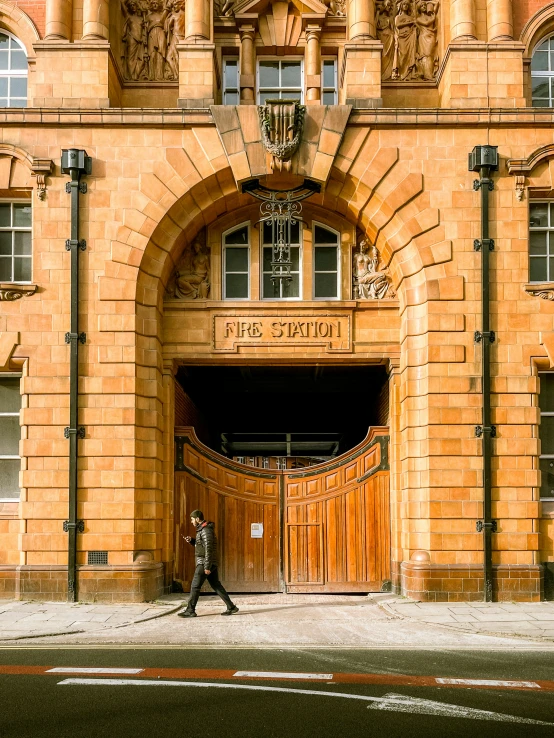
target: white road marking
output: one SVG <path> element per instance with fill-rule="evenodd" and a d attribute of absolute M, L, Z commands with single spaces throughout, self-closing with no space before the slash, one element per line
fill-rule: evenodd
<path fill-rule="evenodd" d="M 333 679 L 333 674 L 313 673 L 266 672 L 258 671 L 238 671 L 232 675 L 235 677 L 258 677 L 294 679 L 305 680 L 323 680 L 325 681 Z"/>
<path fill-rule="evenodd" d="M 535 720 L 454 705 L 395 694 L 388 694 L 383 697 L 378 697 L 321 690 L 309 690 L 253 685 L 244 685 L 235 683 L 197 682 L 190 682 L 167 680 L 129 679 L 100 679 L 70 678 L 59 682 L 58 686 L 143 686 L 158 687 L 162 686 L 177 687 L 190 687 L 214 689 L 233 689 L 284 693 L 296 695 L 310 695 L 341 698 L 376 703 L 368 706 L 373 709 L 434 715 L 517 723 L 550 725 L 554 724 Z"/>
<path fill-rule="evenodd" d="M 68 667 L 58 667 L 47 670 L 47 673 L 95 674 L 126 674 L 130 675 L 143 673 L 144 669 L 124 668 L 110 668 Z"/>
<path fill-rule="evenodd" d="M 380 704 L 367 706 L 371 709 L 426 715 L 430 715 L 502 722 L 550 725 L 554 724 L 530 719 L 483 710 L 407 696 L 399 694 L 389 693 L 384 696 Z"/>
<path fill-rule="evenodd" d="M 462 678 L 436 678 L 436 682 L 440 684 L 458 684 L 474 686 L 489 686 L 512 687 L 523 687 L 541 689 L 540 685 L 534 682 L 528 681 L 496 680 L 464 679 Z"/>

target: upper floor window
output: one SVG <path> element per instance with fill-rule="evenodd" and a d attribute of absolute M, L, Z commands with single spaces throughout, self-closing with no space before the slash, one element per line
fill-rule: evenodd
<path fill-rule="evenodd" d="M 243 225 L 226 232 L 223 236 L 223 299 L 249 299 L 249 273 L 250 247 L 249 234 L 250 230 L 248 225 Z"/>
<path fill-rule="evenodd" d="M 554 37 L 546 40 L 537 47 L 534 52 L 531 63 L 532 99 L 532 105 L 536 107 L 552 107 L 554 104 Z"/>
<path fill-rule="evenodd" d="M 32 268 L 31 203 L 9 202 L 0 202 L 0 282 L 31 282 Z"/>
<path fill-rule="evenodd" d="M 0 34 L 0 107 L 27 107 L 27 87 L 28 65 L 26 53 L 21 43 L 14 36 L 3 30 Z"/>
<path fill-rule="evenodd" d="M 239 60 L 236 58 L 223 59 L 223 79 L 224 83 L 223 88 L 223 105 L 238 105 L 240 101 L 239 74 Z"/>
<path fill-rule="evenodd" d="M 321 98 L 322 104 L 329 105 L 337 104 L 337 64 L 336 59 L 324 59 L 322 63 L 322 81 Z"/>
<path fill-rule="evenodd" d="M 529 278 L 531 282 L 541 282 L 554 281 L 554 202 L 534 202 L 530 204 L 529 235 Z"/>
<path fill-rule="evenodd" d="M 316 224 L 313 231 L 314 295 L 314 299 L 335 299 L 339 297 L 339 234 L 335 231 Z"/>
<path fill-rule="evenodd" d="M 262 299 L 291 299 L 300 298 L 301 270 L 301 225 L 299 221 L 292 221 L 290 234 L 290 260 L 291 264 L 290 271 L 290 279 L 280 279 L 274 278 L 272 263 L 273 259 L 273 240 L 272 227 L 270 221 L 264 221 L 262 229 L 263 240 L 262 251 Z"/>
<path fill-rule="evenodd" d="M 286 99 L 303 101 L 303 68 L 301 60 L 290 60 L 284 61 L 272 60 L 270 61 L 259 61 L 258 66 L 258 103 L 263 104 L 269 99 Z"/>
<path fill-rule="evenodd" d="M 20 495 L 19 478 L 19 473 L 21 466 L 21 462 L 19 454 L 19 444 L 21 436 L 20 421 L 21 398 L 20 391 L 20 377 L 0 376 L 0 501 L 17 499 Z"/>

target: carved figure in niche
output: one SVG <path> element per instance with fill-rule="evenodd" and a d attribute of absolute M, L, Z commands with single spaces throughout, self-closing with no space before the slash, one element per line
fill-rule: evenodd
<path fill-rule="evenodd" d="M 210 288 L 210 257 L 209 252 L 204 245 L 201 237 L 197 237 L 190 248 L 186 249 L 176 269 L 169 291 L 176 298 L 188 300 L 208 298 Z"/>
<path fill-rule="evenodd" d="M 395 37 L 393 23 L 393 5 L 392 0 L 383 0 L 385 1 L 377 5 L 376 14 L 376 26 L 378 39 L 383 44 L 382 61 L 382 79 L 389 79 L 392 77 L 395 52 Z"/>
<path fill-rule="evenodd" d="M 417 46 L 417 28 L 415 20 L 412 14 L 412 8 L 411 3 L 406 0 L 400 3 L 398 13 L 395 19 L 396 39 L 392 79 L 408 80 L 417 78 L 416 54 Z"/>
<path fill-rule="evenodd" d="M 437 37 L 437 15 L 439 6 L 439 2 L 427 2 L 423 0 L 417 6 L 417 16 L 416 21 L 418 30 L 417 53 L 417 61 L 419 73 L 422 79 L 431 80 L 435 79 L 437 59 L 436 60 Z"/>
<path fill-rule="evenodd" d="M 345 17 L 346 13 L 345 0 L 323 0 L 325 5 L 330 9 L 330 15 L 341 17 Z"/>
<path fill-rule="evenodd" d="M 122 39 L 124 52 L 123 59 L 124 75 L 126 79 L 133 80 L 138 80 L 146 77 L 145 66 L 145 53 L 146 43 L 144 19 L 140 6 L 135 0 L 122 0 L 121 5 L 125 22 L 124 22 Z"/>
<path fill-rule="evenodd" d="M 394 291 L 387 275 L 387 269 L 379 270 L 379 264 L 380 258 L 378 249 L 370 244 L 367 239 L 363 238 L 359 241 L 358 250 L 354 252 L 353 259 L 353 299 L 383 299 L 389 292 L 389 296 L 394 296 Z"/>
<path fill-rule="evenodd" d="M 165 21 L 169 12 L 167 8 L 164 9 L 160 0 L 149 0 L 148 6 L 150 11 L 146 18 L 147 26 L 147 45 L 148 57 L 149 79 L 158 81 L 166 79 L 165 72 L 166 61 L 167 43 L 165 28 Z"/>
<path fill-rule="evenodd" d="M 167 52 L 167 65 L 168 69 L 165 76 L 169 79 L 178 79 L 179 73 L 179 69 L 177 47 L 177 43 L 185 39 L 185 0 L 174 0 L 167 5 L 169 14 L 166 20 L 164 30 L 168 39 Z"/>

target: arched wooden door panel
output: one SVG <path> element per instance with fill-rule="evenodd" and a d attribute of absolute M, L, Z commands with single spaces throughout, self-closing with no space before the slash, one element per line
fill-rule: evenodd
<path fill-rule="evenodd" d="M 192 428 L 176 428 L 175 505 L 175 531 L 176 553 L 175 577 L 186 591 L 190 586 L 195 567 L 194 548 L 185 542 L 181 536 L 194 535 L 189 518 L 191 512 L 197 508 L 202 510 L 206 518 L 215 522 L 220 552 L 220 577 L 230 592 L 252 592 L 277 591 L 281 590 L 280 575 L 279 476 L 274 472 L 252 469 L 244 465 L 235 463 L 211 451 L 198 440 Z M 252 524 L 263 524 L 263 537 L 252 538 Z"/>
<path fill-rule="evenodd" d="M 379 591 L 386 580 L 390 579 L 390 513 L 388 460 L 387 456 L 388 428 L 373 428 L 363 443 L 346 455 L 326 464 L 311 467 L 307 472 L 284 472 L 285 510 L 284 520 L 285 562 L 285 581 L 288 592 L 316 592 Z"/>

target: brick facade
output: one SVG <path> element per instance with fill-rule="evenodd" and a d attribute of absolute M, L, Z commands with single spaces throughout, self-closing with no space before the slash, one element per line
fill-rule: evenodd
<path fill-rule="evenodd" d="M 554 302 L 528 292 L 528 207 L 535 192 L 553 193 L 553 110 L 529 108 L 529 70 L 520 37 L 523 26 L 546 2 L 514 2 L 514 39 L 488 42 L 486 4 L 476 0 L 476 39 L 450 43 L 449 14 L 441 13 L 437 82 L 381 82 L 379 43 L 346 43 L 346 20 L 336 17 L 322 29 L 321 49 L 336 49 L 341 83 L 337 106 L 308 103 L 303 137 L 288 174 L 277 176 L 264 149 L 255 105 L 221 106 L 221 49 L 239 48 L 245 34 L 223 18 L 216 22 L 213 38 L 178 44 L 179 76 L 175 83 L 126 83 L 119 64 L 120 20 L 111 21 L 110 41 L 99 36 L 83 40 L 83 7 L 74 2 L 71 39 L 46 39 L 45 3 L 0 4 L 1 23 L 25 41 L 31 61 L 28 108 L 0 111 L 0 188 L 2 196 L 33 201 L 33 293 L 0 303 L 0 367 L 22 374 L 21 501 L 0 503 L 0 597 L 60 599 L 67 595 L 67 534 L 62 531 L 68 503 L 69 350 L 63 337 L 69 329 L 70 204 L 60 166 L 61 149 L 84 148 L 93 161 L 87 194 L 81 196 L 81 235 L 88 243 L 81 257 L 80 329 L 88 338 L 80 349 L 79 418 L 86 435 L 79 443 L 78 516 L 86 527 L 78 537 L 79 595 L 82 599 L 150 600 L 172 584 L 175 551 L 173 426 L 199 423 L 196 410 L 174 379 L 178 364 L 382 364 L 388 369 L 389 397 L 380 399 L 380 424 L 389 413 L 393 587 L 409 596 L 429 600 L 481 599 L 483 595 L 483 541 L 474 524 L 484 515 L 481 443 L 474 430 L 481 421 L 481 349 L 473 335 L 480 327 L 480 257 L 473 244 L 480 236 L 480 209 L 466 157 L 476 144 L 498 145 L 500 164 L 491 198 L 491 318 L 497 338 L 492 350 L 493 492 L 495 597 L 500 600 L 539 600 L 543 595 L 543 564 L 554 561 L 554 502 L 540 502 L 538 372 L 554 367 Z M 239 189 L 242 182 L 259 177 L 281 185 L 310 178 L 322 191 L 305 202 L 305 218 L 341 231 L 341 291 L 339 301 L 298 300 L 285 305 L 260 301 L 259 251 L 252 250 L 252 300 L 223 300 L 221 235 L 234 225 L 259 218 L 257 204 Z M 347 316 L 351 342 L 337 354 L 323 345 L 245 345 L 226 353 L 214 342 L 216 316 Z M 211 256 L 211 284 L 208 299 L 167 300 L 166 289 L 184 251 L 204 227 Z M 378 248 L 396 293 L 387 300 L 352 299 L 351 255 L 360 231 Z M 41 178 L 39 161 L 52 162 L 44 200 L 36 197 Z M 108 551 L 106 567 L 87 565 L 88 551 Z M 304 266 L 304 295 L 311 294 L 310 270 Z M 259 51 L 264 44 L 264 24 L 254 37 Z M 301 32 L 297 47 L 303 55 L 307 44 Z M 306 242 L 306 266 L 313 255 Z"/>

